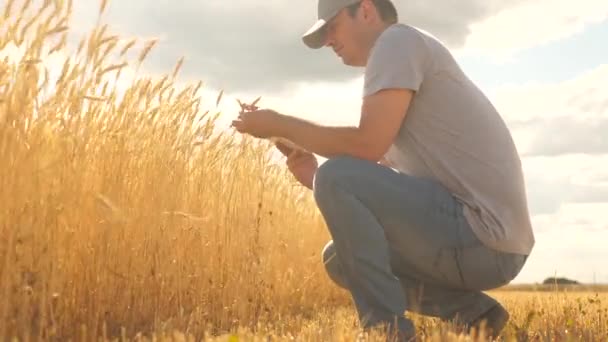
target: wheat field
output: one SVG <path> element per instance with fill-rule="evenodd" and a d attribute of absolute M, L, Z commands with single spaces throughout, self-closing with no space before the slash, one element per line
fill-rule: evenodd
<path fill-rule="evenodd" d="M 0 339 L 5 340 L 87 341 L 92 340 L 172 340 L 263 341 L 273 340 L 352 341 L 359 334 L 349 295 L 333 285 L 324 272 L 319 253 L 330 237 L 308 191 L 297 185 L 281 163 L 274 163 L 271 145 L 243 137 L 217 127 L 217 119 L 224 114 L 217 110 L 222 91 L 215 102 L 205 103 L 199 94 L 204 83 L 184 84 L 177 79 L 184 59 L 177 61 L 174 69 L 157 78 L 140 73 L 141 65 L 157 44 L 157 40 L 124 39 L 102 21 L 107 2 L 100 2 L 99 23 L 71 47 L 71 1 L 6 1 L 0 15 L 0 53 L 14 50 L 0 61 L 0 284 Z M 496 291 L 514 317 L 503 333 L 504 340 L 564 341 L 605 339 L 608 334 L 608 295 L 598 291 L 500 292 Z M 458 335 L 454 327 L 430 318 L 412 316 L 424 340 L 470 341 L 484 337 Z M 53 69 L 46 61 L 61 59 L 61 66 Z M 368 340 L 383 340 L 380 332 L 372 332 Z"/>

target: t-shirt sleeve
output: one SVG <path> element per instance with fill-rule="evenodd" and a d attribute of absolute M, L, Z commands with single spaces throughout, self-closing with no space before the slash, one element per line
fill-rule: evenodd
<path fill-rule="evenodd" d="M 429 58 L 429 50 L 424 39 L 419 33 L 412 29 L 397 29 L 386 32 L 380 36 L 373 48 L 365 70 L 363 95 L 364 97 L 375 93 L 383 89 L 396 88 L 403 88 L 418 91 L 424 79 L 425 71 Z"/>

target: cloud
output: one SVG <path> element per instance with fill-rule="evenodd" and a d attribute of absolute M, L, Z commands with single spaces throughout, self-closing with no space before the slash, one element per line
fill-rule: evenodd
<path fill-rule="evenodd" d="M 547 83 L 533 82 L 525 84 L 505 85 L 498 88 L 491 94 L 493 100 L 510 123 L 524 122 L 528 120 L 543 118 L 549 119 L 561 117 L 575 116 L 582 119 L 589 119 L 599 116 L 608 116 L 608 92 L 606 92 L 606 79 L 608 79 L 608 63 L 582 73 L 578 77 L 559 83 Z"/>
<path fill-rule="evenodd" d="M 608 238 L 608 230 L 596 231 L 580 231 L 580 225 L 558 226 L 564 222 L 553 222 L 547 221 L 551 226 L 549 230 L 536 235 L 536 244 L 522 271 L 513 282 L 518 283 L 539 283 L 548 277 L 565 277 L 589 284 L 595 281 L 599 283 L 608 283 L 608 274 L 605 270 L 605 261 L 608 257 L 608 253 L 605 247 L 605 242 Z"/>
<path fill-rule="evenodd" d="M 608 140 L 605 133 L 608 129 L 608 93 L 605 82 L 608 77 L 608 63 L 589 71 L 574 79 L 554 84 L 536 84 L 504 86 L 498 89 L 492 97 L 497 107 L 504 117 L 512 131 L 522 156 L 557 156 L 565 154 L 576 154 L 580 153 L 597 155 L 608 154 Z"/>
<path fill-rule="evenodd" d="M 530 143 L 530 148 L 526 151 L 525 156 L 545 155 L 546 156 L 556 156 L 566 154 L 576 154 L 580 153 L 596 155 L 608 153 L 608 139 L 606 135 L 608 131 L 608 117 L 602 117 L 591 120 L 582 120 L 575 117 L 561 117 L 563 118 L 536 120 L 530 124 L 534 126 L 533 129 L 537 132 Z"/>
<path fill-rule="evenodd" d="M 604 232 L 608 233 L 608 217 L 602 214 L 608 210 L 608 202 L 602 203 L 571 203 L 565 204 L 555 213 L 548 215 L 535 215 L 533 222 L 535 229 L 539 234 L 549 234 L 553 232 L 570 232 L 574 231 L 583 232 Z"/>
<path fill-rule="evenodd" d="M 562 205 L 559 210 L 552 214 L 534 215 L 532 222 L 535 232 L 536 244 L 523 270 L 513 282 L 518 283 L 542 282 L 545 278 L 556 275 L 566 277 L 588 283 L 595 281 L 608 283 L 608 274 L 605 270 L 604 264 L 608 257 L 608 251 L 605 247 L 605 241 L 608 241 L 608 216 L 604 215 L 608 207 L 608 203 L 585 204 L 575 203 Z"/>
<path fill-rule="evenodd" d="M 603 204 L 608 203 L 608 182 L 597 181 L 603 179 L 608 179 L 608 154 L 597 156 L 579 154 L 554 157 L 531 157 L 523 158 L 523 164 L 526 181 L 526 185 L 528 196 L 528 204 L 532 215 L 551 215 L 557 213 L 565 206 L 576 204 Z"/>
<path fill-rule="evenodd" d="M 115 0 L 109 4 L 104 20 L 121 33 L 139 36 L 158 36 L 162 40 L 150 56 L 147 66 L 157 70 L 168 70 L 184 54 L 187 58 L 182 73 L 193 78 L 204 80 L 210 86 L 216 89 L 224 88 L 230 91 L 275 92 L 291 89 L 298 82 L 338 82 L 350 80 L 361 75 L 362 70 L 347 67 L 328 49 L 317 51 L 306 48 L 299 37 L 316 21 L 316 1 L 304 0 L 252 2 L 248 0 L 223 1 L 219 0 L 184 0 L 179 2 L 134 0 L 121 2 Z M 500 1 L 492 0 L 441 1 L 432 3 L 420 0 L 397 0 L 396 4 L 400 13 L 401 21 L 418 26 L 432 33 L 454 48 L 462 46 L 470 32 L 469 26 L 502 10 L 520 4 L 523 0 Z M 75 2 L 74 23 L 79 28 L 90 26 L 95 22 L 98 6 L 96 2 Z"/>
<path fill-rule="evenodd" d="M 470 28 L 472 33 L 467 38 L 463 49 L 471 53 L 483 53 L 499 58 L 511 57 L 517 51 L 565 38 L 582 31 L 587 25 L 603 21 L 608 17 L 608 2 L 604 0 L 583 0 L 579 1 L 563 0 L 531 0 L 524 2 L 520 5 L 506 9 L 486 18 L 482 21 L 472 24 Z"/>

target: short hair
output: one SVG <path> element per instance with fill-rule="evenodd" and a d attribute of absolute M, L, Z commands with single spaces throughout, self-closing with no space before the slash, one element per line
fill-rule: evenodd
<path fill-rule="evenodd" d="M 383 22 L 390 23 L 396 23 L 398 20 L 398 14 L 396 9 L 394 5 L 391 0 L 371 0 L 374 4 L 377 9 L 380 16 Z M 351 17 L 354 17 L 362 1 L 356 3 L 347 7 L 347 11 Z"/>

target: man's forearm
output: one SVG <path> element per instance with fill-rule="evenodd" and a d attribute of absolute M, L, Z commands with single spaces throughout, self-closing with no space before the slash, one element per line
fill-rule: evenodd
<path fill-rule="evenodd" d="M 311 152 L 327 158 L 331 158 L 340 155 L 347 155 L 359 158 L 376 161 L 378 159 L 373 152 L 369 143 L 365 138 L 363 132 L 357 127 L 340 127 L 324 126 L 291 116 L 281 115 L 277 129 L 279 135 L 292 141 L 296 144 Z"/>

